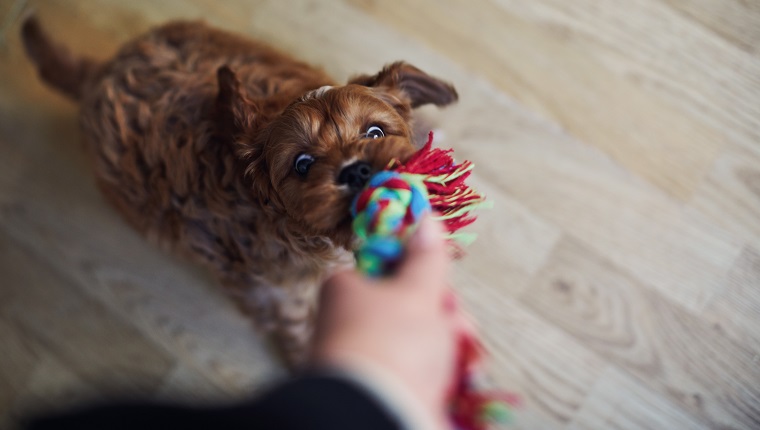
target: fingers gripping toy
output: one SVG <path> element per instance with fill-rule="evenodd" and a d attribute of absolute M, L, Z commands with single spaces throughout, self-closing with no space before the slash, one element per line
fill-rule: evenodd
<path fill-rule="evenodd" d="M 465 181 L 470 174 L 473 167 L 469 160 L 457 165 L 450 154 L 453 150 L 432 149 L 433 133 L 430 132 L 427 143 L 404 164 L 392 163 L 387 170 L 379 172 L 369 180 L 365 188 L 354 200 L 351 210 L 354 218 L 353 227 L 359 243 L 355 253 L 359 269 L 370 276 L 381 276 L 392 271 L 403 254 L 404 244 L 413 232 L 422 216 L 433 211 L 443 223 L 455 255 L 460 256 L 462 247 L 474 240 L 474 235 L 459 233 L 459 229 L 476 221 L 472 210 L 486 205 L 484 197 L 466 185 Z M 515 406 L 519 400 L 515 395 L 483 390 L 477 387 L 479 367 L 482 360 L 483 348 L 474 334 L 468 332 L 459 334 L 455 380 L 449 394 L 451 420 L 455 427 L 462 430 L 483 430 L 492 422 L 506 422 L 510 416 L 510 405 Z"/>

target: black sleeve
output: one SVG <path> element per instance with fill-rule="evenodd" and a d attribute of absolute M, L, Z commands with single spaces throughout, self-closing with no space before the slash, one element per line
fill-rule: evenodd
<path fill-rule="evenodd" d="M 30 421 L 24 428 L 31 430 L 83 430 L 172 429 L 189 430 L 200 429 L 241 430 L 278 429 L 286 430 L 319 429 L 341 430 L 345 429 L 386 430 L 401 430 L 401 424 L 361 387 L 340 378 L 326 376 L 312 375 L 298 378 L 280 385 L 254 400 L 231 406 L 215 408 L 197 408 L 144 404 L 122 404 L 97 407 L 71 412 L 66 414 L 41 418 Z"/>

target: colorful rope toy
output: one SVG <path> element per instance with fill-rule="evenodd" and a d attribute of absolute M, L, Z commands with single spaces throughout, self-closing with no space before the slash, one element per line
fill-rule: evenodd
<path fill-rule="evenodd" d="M 379 276 L 390 272 L 403 253 L 403 244 L 423 215 L 431 211 L 425 186 L 419 176 L 388 171 L 381 171 L 370 179 L 365 189 L 357 198 L 352 206 L 353 225 L 356 236 L 362 244 L 355 252 L 358 268 L 369 276 Z"/>
<path fill-rule="evenodd" d="M 465 184 L 473 168 L 472 162 L 455 163 L 451 155 L 452 150 L 432 149 L 433 135 L 430 131 L 427 143 L 403 165 L 397 161 L 392 161 L 386 170 L 378 173 L 370 179 L 365 188 L 354 200 L 350 211 L 354 217 L 353 228 L 360 245 L 355 251 L 359 268 L 374 277 L 388 272 L 403 253 L 403 243 L 413 231 L 419 218 L 432 210 L 437 214 L 436 218 L 442 221 L 447 231 L 447 236 L 456 256 L 461 256 L 463 247 L 474 241 L 476 235 L 458 232 L 462 228 L 474 222 L 476 218 L 471 212 L 478 208 L 488 206 L 483 196 Z"/>
<path fill-rule="evenodd" d="M 469 160 L 457 165 L 450 154 L 452 150 L 432 149 L 433 133 L 430 132 L 427 143 L 404 164 L 392 162 L 388 169 L 380 172 L 371 178 L 352 204 L 353 228 L 359 244 L 355 251 L 358 269 L 371 276 L 381 276 L 391 273 L 403 255 L 404 244 L 414 231 L 420 218 L 433 210 L 445 226 L 456 256 L 462 255 L 462 247 L 473 241 L 476 236 L 457 232 L 459 229 L 475 221 L 473 210 L 486 205 L 485 198 L 464 183 L 473 167 Z M 478 385 L 481 361 L 484 350 L 475 335 L 469 332 L 460 334 L 456 369 L 455 382 L 449 393 L 452 423 L 459 430 L 484 430 L 493 422 L 507 422 L 511 416 L 510 406 L 518 405 L 519 399 L 514 395 L 480 389 Z"/>

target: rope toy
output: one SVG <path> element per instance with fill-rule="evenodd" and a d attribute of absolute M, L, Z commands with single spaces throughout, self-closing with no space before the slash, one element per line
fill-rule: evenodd
<path fill-rule="evenodd" d="M 378 276 L 391 272 L 403 252 L 403 244 L 410 235 L 423 215 L 430 212 L 431 208 L 424 183 L 418 175 L 402 174 L 391 171 L 380 171 L 368 181 L 364 192 L 360 193 L 352 206 L 353 226 L 355 234 L 362 245 L 355 252 L 358 267 L 361 271 L 371 276 Z"/>
<path fill-rule="evenodd" d="M 487 205 L 484 197 L 464 183 L 474 167 L 471 162 L 455 163 L 451 155 L 452 150 L 432 149 L 433 132 L 429 132 L 427 143 L 404 164 L 394 160 L 386 169 L 374 175 L 355 199 L 351 207 L 353 226 L 358 242 L 355 252 L 358 268 L 367 275 L 376 277 L 392 273 L 403 255 L 405 243 L 415 230 L 422 216 L 433 211 L 446 228 L 448 241 L 456 258 L 463 254 L 462 248 L 474 240 L 476 235 L 457 232 L 476 220 L 471 211 Z M 452 424 L 459 430 L 485 430 L 490 423 L 507 423 L 511 417 L 510 407 L 520 404 L 518 396 L 482 389 L 479 385 L 484 349 L 474 333 L 459 333 L 454 383 L 448 394 Z"/>

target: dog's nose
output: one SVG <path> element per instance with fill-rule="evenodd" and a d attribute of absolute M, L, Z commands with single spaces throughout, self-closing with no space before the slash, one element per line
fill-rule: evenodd
<path fill-rule="evenodd" d="M 361 189 L 372 175 L 372 171 L 371 167 L 368 163 L 361 161 L 357 161 L 343 168 L 340 173 L 338 179 L 338 183 L 348 185 L 350 189 L 355 190 Z"/>

